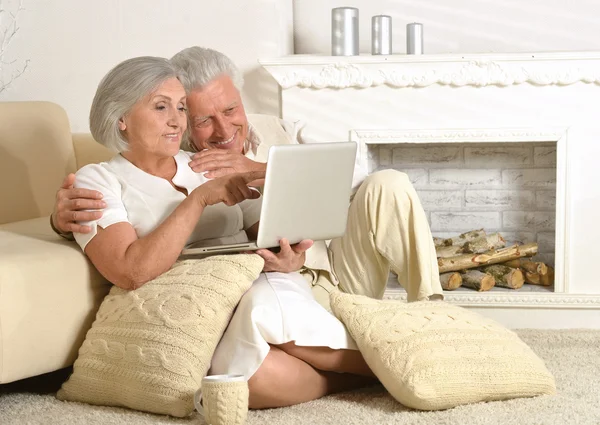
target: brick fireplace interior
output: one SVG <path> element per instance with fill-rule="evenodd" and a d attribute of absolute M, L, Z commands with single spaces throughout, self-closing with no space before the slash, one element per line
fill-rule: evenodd
<path fill-rule="evenodd" d="M 433 236 L 447 238 L 473 230 L 483 228 L 487 234 L 498 232 L 506 239 L 508 245 L 534 242 L 538 243 L 538 254 L 531 259 L 555 267 L 556 163 L 556 143 L 549 142 L 421 144 L 408 142 L 399 144 L 372 144 L 368 146 L 368 173 L 391 168 L 406 173 L 417 191 L 430 224 Z M 549 291 L 554 287 L 525 284 L 519 291 Z M 392 275 L 389 287 L 397 286 Z M 496 286 L 493 290 L 507 290 Z"/>

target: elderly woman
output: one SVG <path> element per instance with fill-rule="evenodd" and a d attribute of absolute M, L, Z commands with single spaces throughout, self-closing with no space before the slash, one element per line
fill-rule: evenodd
<path fill-rule="evenodd" d="M 329 308 L 329 293 L 337 288 L 344 292 L 382 298 L 387 287 L 390 269 L 396 274 L 398 283 L 406 289 L 408 301 L 443 299 L 435 250 L 427 217 L 418 196 L 407 175 L 395 170 L 381 170 L 368 175 L 357 165 L 355 172 L 354 184 L 356 191 L 349 205 L 346 235 L 335 239 L 328 245 L 323 241 L 317 241 L 306 254 L 306 261 L 302 270 L 304 277 L 311 282 L 316 299 L 325 307 Z M 269 145 L 312 142 L 302 135 L 302 125 L 271 116 L 254 114 L 249 121 L 246 115 L 240 92 L 243 82 L 243 75 L 230 58 L 215 50 L 194 46 L 177 53 L 170 61 L 186 73 L 187 104 L 189 109 L 190 137 L 185 139 L 189 150 L 197 151 L 189 165 L 194 171 L 205 173 L 206 177 L 213 178 L 232 173 L 265 170 Z M 57 232 L 68 239 L 71 231 L 89 232 L 89 227 L 76 222 L 100 217 L 102 213 L 98 204 L 103 193 L 96 191 L 84 191 L 72 188 L 72 173 L 65 180 L 57 193 L 55 208 L 50 220 Z M 266 250 L 258 250 L 266 263 L 266 270 L 283 270 L 282 257 Z M 94 212 L 80 211 L 92 208 L 98 209 Z"/>
<path fill-rule="evenodd" d="M 99 271 L 112 283 L 122 288 L 134 290 L 169 269 L 176 261 L 184 247 L 191 244 L 243 242 L 256 235 L 261 204 L 260 193 L 250 187 L 253 181 L 264 177 L 264 171 L 234 173 L 211 180 L 187 166 L 193 155 L 179 149 L 186 126 L 186 96 L 178 70 L 164 58 L 140 57 L 122 62 L 108 73 L 98 87 L 90 113 L 90 128 L 94 139 L 118 153 L 109 162 L 85 166 L 77 172 L 75 182 L 77 188 L 102 192 L 106 206 L 101 218 L 83 223 L 92 230 L 88 233 L 75 233 L 75 239 Z M 304 241 L 293 247 L 283 241 L 282 248 L 289 254 L 277 269 L 262 274 L 243 297 L 213 359 L 212 373 L 240 373 L 249 378 L 250 407 L 258 408 L 284 406 L 306 401 L 369 382 L 373 376 L 343 325 L 315 301 L 308 283 L 297 271 L 305 261 L 304 252 L 313 242 Z"/>

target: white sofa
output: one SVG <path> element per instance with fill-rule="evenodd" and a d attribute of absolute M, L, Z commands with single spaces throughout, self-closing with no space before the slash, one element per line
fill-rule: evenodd
<path fill-rule="evenodd" d="M 88 163 L 102 161 L 112 156 L 110 152 L 95 142 L 89 134 L 72 134 L 66 113 L 60 106 L 47 102 L 0 102 L 0 250 L 0 383 L 6 383 L 60 369 L 72 364 L 102 300 L 110 288 L 110 284 L 99 274 L 83 254 L 76 243 L 64 240 L 51 230 L 49 219 L 54 203 L 56 192 L 65 175 Z"/>

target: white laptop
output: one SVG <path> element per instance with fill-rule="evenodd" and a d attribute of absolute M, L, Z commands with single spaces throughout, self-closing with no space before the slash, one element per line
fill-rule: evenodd
<path fill-rule="evenodd" d="M 182 251 L 182 255 L 213 254 L 279 247 L 279 239 L 286 238 L 292 245 L 304 239 L 325 240 L 341 236 L 345 233 L 357 147 L 355 142 L 333 142 L 274 146 L 269 149 L 259 229 L 256 241 L 227 245 L 188 248 Z"/>

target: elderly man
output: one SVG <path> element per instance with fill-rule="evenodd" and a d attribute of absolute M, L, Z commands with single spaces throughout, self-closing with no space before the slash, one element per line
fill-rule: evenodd
<path fill-rule="evenodd" d="M 443 298 L 434 246 L 428 223 L 419 199 L 406 174 L 393 170 L 380 171 L 367 176 L 357 168 L 354 180 L 355 191 L 349 207 L 347 230 L 343 237 L 332 240 L 328 245 L 323 241 L 315 243 L 307 252 L 302 274 L 312 283 L 314 296 L 329 310 L 328 293 L 337 286 L 345 292 L 382 298 L 391 268 L 397 275 L 399 283 L 406 289 L 409 301 Z M 211 49 L 191 47 L 176 54 L 171 61 L 185 73 L 184 83 L 187 94 L 189 132 L 187 149 L 197 152 L 189 165 L 193 170 L 214 178 L 233 173 L 265 169 L 268 148 L 276 144 L 305 143 L 299 133 L 299 126 L 269 115 L 246 115 L 240 94 L 243 81 L 240 71 L 227 56 Z M 98 219 L 102 211 L 84 211 L 103 208 L 100 193 L 72 188 L 73 176 L 66 178 L 57 194 L 57 200 L 51 222 L 57 233 L 64 235 L 74 231 L 85 233 L 90 230 L 76 222 Z M 265 259 L 265 270 L 274 269 L 292 253 L 283 250 L 276 254 L 268 250 L 258 250 L 259 254 Z"/>

